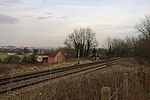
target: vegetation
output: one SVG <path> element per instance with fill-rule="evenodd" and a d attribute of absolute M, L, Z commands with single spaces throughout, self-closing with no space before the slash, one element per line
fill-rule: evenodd
<path fill-rule="evenodd" d="M 51 69 L 55 68 L 59 68 L 71 66 L 75 65 L 77 62 L 77 61 L 69 59 L 68 61 L 62 63 L 54 64 L 56 65 L 45 63 L 46 64 L 42 64 L 36 63 L 38 64 L 34 63 L 35 64 L 29 63 L 25 63 L 27 64 L 21 63 L 0 63 L 0 77 L 2 77 L 14 75 L 18 75 L 30 72 L 40 71 L 43 70 L 47 70 L 51 68 Z M 92 61 L 86 60 L 81 60 L 80 63 L 82 64 L 91 62 Z M 32 55 L 30 55 L 28 59 L 30 61 L 32 61 Z"/>
<path fill-rule="evenodd" d="M 7 53 L 0 53 L 0 61 L 4 61 L 7 57 Z"/>
<path fill-rule="evenodd" d="M 5 60 L 9 63 L 18 63 L 22 62 L 21 58 L 20 57 L 16 55 L 11 55 L 13 56 L 7 56 L 9 57 Z"/>
<path fill-rule="evenodd" d="M 149 53 L 150 49 L 150 16 L 146 15 L 148 16 L 145 16 L 145 18 L 143 18 L 139 24 L 137 24 L 135 28 L 140 32 L 140 34 L 137 38 L 133 37 L 127 37 L 124 39 L 113 39 L 110 41 L 109 42 L 111 43 L 109 43 L 112 49 L 113 55 L 115 56 L 130 57 L 135 57 L 144 59 L 149 60 L 150 60 L 150 51 Z"/>
<path fill-rule="evenodd" d="M 101 72 L 96 72 L 82 76 L 72 78 L 66 81 L 56 80 L 54 84 L 45 86 L 36 90 L 25 93 L 21 93 L 21 94 L 14 97 L 14 100 L 21 98 L 21 99 L 36 100 L 43 100 L 47 99 L 58 100 L 75 100 L 79 99 L 84 100 L 90 99 L 93 100 L 100 100 L 100 91 L 103 86 L 107 86 L 111 87 L 113 93 L 116 89 L 116 82 L 119 88 L 121 82 L 122 84 L 122 73 L 127 72 L 129 75 L 129 93 L 130 100 L 138 100 L 140 97 L 140 100 L 150 100 L 150 71 L 149 62 L 144 61 L 146 60 L 150 60 L 150 16 L 146 15 L 139 24 L 137 24 L 135 28 L 141 33 L 136 37 L 127 37 L 124 39 L 114 39 L 108 38 L 107 40 L 106 49 L 95 49 L 98 45 L 96 38 L 96 35 L 91 28 L 81 28 L 68 35 L 64 43 L 67 47 L 61 47 L 56 50 L 47 51 L 45 54 L 54 53 L 60 51 L 69 59 L 73 57 L 89 57 L 90 53 L 95 57 L 97 56 L 97 52 L 101 52 L 109 58 L 114 57 L 129 57 L 140 58 L 138 63 L 131 59 L 126 59 L 126 62 L 124 62 L 118 66 L 112 67 L 106 69 Z M 36 59 L 35 59 L 38 54 L 38 50 L 34 48 L 31 54 L 26 47 L 21 51 L 20 51 L 15 55 L 9 55 L 6 53 L 0 53 L 1 62 L 4 60 L 9 64 L 1 63 L 0 68 L 0 76 L 7 76 L 25 73 L 25 72 L 29 72 L 43 70 L 51 68 L 65 67 L 69 65 L 75 64 L 76 62 L 66 65 L 65 63 L 64 66 L 60 65 L 40 65 L 35 66 Z M 122 90 L 118 93 L 118 100 L 122 100 L 124 94 Z M 139 64 L 142 59 L 144 59 L 142 62 L 143 66 Z M 31 66 L 26 63 L 28 63 L 35 64 Z M 117 78 L 117 83 L 116 81 Z"/>
<path fill-rule="evenodd" d="M 11 100 L 100 100 L 100 96 L 101 88 L 104 86 L 112 87 L 111 88 L 112 95 L 115 91 L 116 87 L 115 83 L 119 84 L 117 85 L 119 88 L 122 83 L 123 74 L 121 74 L 125 72 L 129 73 L 129 95 L 130 99 L 128 100 L 149 100 L 150 98 L 149 94 L 150 92 L 150 85 L 149 87 L 150 81 L 150 75 L 147 73 L 150 73 L 150 69 L 145 67 L 147 66 L 147 63 L 142 71 L 141 68 L 144 67 L 140 65 L 132 59 L 127 59 L 127 60 L 123 62 L 123 63 L 110 68 L 98 71 L 96 71 L 86 74 L 80 75 L 80 74 L 74 77 L 72 76 L 67 77 L 62 79 L 54 80 L 49 81 L 45 83 L 39 84 L 39 86 L 31 88 L 31 86 L 29 90 L 22 91 L 19 93 L 16 92 L 12 95 L 6 94 L 6 96 L 4 97 L 11 97 Z M 122 88 L 118 93 L 118 100 L 123 100 L 124 93 Z M 5 99 L 7 100 L 7 98 L 3 98 Z M 144 79 L 143 77 L 144 74 Z M 116 81 L 114 80 L 117 79 Z M 113 100 L 115 99 L 114 97 Z"/>
<path fill-rule="evenodd" d="M 68 35 L 67 39 L 66 37 L 65 43 L 64 43 L 67 47 L 72 48 L 76 51 L 76 57 L 78 57 L 78 53 L 80 53 L 79 56 L 82 57 L 86 56 L 87 57 L 89 56 L 90 50 L 91 50 L 96 47 L 98 46 L 97 39 L 96 41 L 96 36 L 92 29 L 88 28 L 84 29 L 85 28 L 81 28 L 78 30 L 74 30 L 74 32 Z"/>
<path fill-rule="evenodd" d="M 18 53 L 20 52 L 16 53 L 15 53 L 11 55 L 8 54 L 10 53 L 0 53 L 0 61 L 7 63 L 35 63 L 36 61 L 36 57 L 38 50 L 37 49 L 33 49 L 33 51 L 31 54 L 26 47 L 23 49 L 24 53 Z"/>

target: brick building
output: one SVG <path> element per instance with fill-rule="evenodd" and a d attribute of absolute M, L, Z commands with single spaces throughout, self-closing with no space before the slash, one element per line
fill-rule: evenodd
<path fill-rule="evenodd" d="M 59 52 L 55 55 L 50 55 L 50 57 L 48 59 L 48 63 L 60 63 L 64 61 L 65 59 L 64 55 L 60 52 Z"/>

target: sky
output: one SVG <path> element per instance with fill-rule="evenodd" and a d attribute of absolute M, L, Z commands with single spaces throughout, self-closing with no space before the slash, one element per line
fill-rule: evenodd
<path fill-rule="evenodd" d="M 0 0 L 0 45 L 15 45 L 35 47 L 54 47 L 54 48 L 65 45 L 63 44 L 68 34 L 72 33 L 74 29 L 90 27 L 96 34 L 97 39 L 99 43 L 99 47 L 101 47 L 108 36 L 114 38 L 124 38 L 127 36 L 136 36 L 139 34 L 135 28 L 134 28 L 137 23 L 139 23 L 140 19 L 144 17 L 146 14 L 150 15 L 150 0 Z"/>

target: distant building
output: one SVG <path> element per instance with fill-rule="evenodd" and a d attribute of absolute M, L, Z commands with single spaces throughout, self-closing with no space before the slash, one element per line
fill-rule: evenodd
<path fill-rule="evenodd" d="M 48 59 L 48 63 L 60 63 L 64 61 L 65 59 L 64 55 L 60 52 L 59 52 L 54 56 L 50 56 Z"/>
<path fill-rule="evenodd" d="M 13 56 L 17 54 L 15 53 L 6 53 L 10 56 Z"/>
<path fill-rule="evenodd" d="M 16 46 L 7 46 L 8 51 L 9 50 L 13 50 L 16 49 Z"/>
<path fill-rule="evenodd" d="M 0 48 L 3 49 L 7 49 L 7 46 L 1 46 Z"/>
<path fill-rule="evenodd" d="M 56 63 L 60 63 L 64 61 L 65 59 L 64 55 L 60 52 L 56 53 L 52 53 L 48 55 L 39 55 L 36 57 L 38 62 L 43 63 L 51 63 L 49 64 Z"/>
<path fill-rule="evenodd" d="M 39 55 L 36 57 L 37 61 L 37 62 L 42 63 L 40 62 L 44 63 L 48 63 L 48 60 L 49 56 L 47 55 Z"/>

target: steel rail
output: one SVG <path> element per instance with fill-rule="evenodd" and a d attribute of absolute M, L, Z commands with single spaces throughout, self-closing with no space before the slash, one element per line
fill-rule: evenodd
<path fill-rule="evenodd" d="M 58 72 L 59 70 L 59 72 L 62 71 L 70 70 L 82 67 L 90 66 L 91 65 L 98 64 L 106 62 L 107 61 L 101 61 L 99 62 L 95 62 L 83 64 L 71 66 L 61 68 L 57 68 L 50 70 L 38 71 L 34 72 L 21 75 L 9 77 L 4 78 L 0 78 L 0 85 L 2 85 L 6 84 L 10 82 L 11 79 L 13 83 L 14 82 L 15 82 L 27 79 L 34 78 L 44 75 L 42 76 L 47 75 L 51 72 L 52 73 Z M 119 58 L 114 58 L 116 59 L 112 59 L 112 62 L 114 60 L 121 59 Z"/>
<path fill-rule="evenodd" d="M 53 74 L 58 74 L 58 75 L 51 77 L 47 77 L 43 79 L 42 77 L 42 79 L 38 79 L 33 81 L 25 82 L 24 83 L 13 86 L 10 88 L 5 88 L 0 90 L 0 93 L 4 93 L 8 91 L 12 91 L 16 89 L 17 89 L 31 85 L 39 83 L 45 81 L 52 79 L 54 79 L 68 75 L 70 75 L 74 73 L 78 73 L 79 72 L 84 71 L 98 67 L 102 66 L 104 66 L 99 69 L 107 68 L 106 67 L 107 64 L 106 61 L 103 61 L 103 62 L 95 64 L 96 63 L 90 63 L 89 65 L 87 64 L 81 65 L 70 67 L 63 68 L 52 70 L 51 70 L 52 72 L 50 73 L 50 69 L 48 74 L 47 72 L 43 74 L 43 73 L 40 75 L 41 74 L 37 75 L 37 78 L 41 76 Z M 24 80 L 31 79 L 31 77 L 29 78 L 23 78 L 21 79 L 23 80 L 19 79 L 15 81 L 12 80 L 11 82 L 23 81 Z M 120 57 L 119 59 L 113 59 L 112 61 L 113 63 L 117 61 L 120 61 Z M 5 84 L 9 84 L 7 81 Z M 34 78 L 36 78 L 35 76 Z M 9 81 L 10 83 L 10 80 Z"/>

